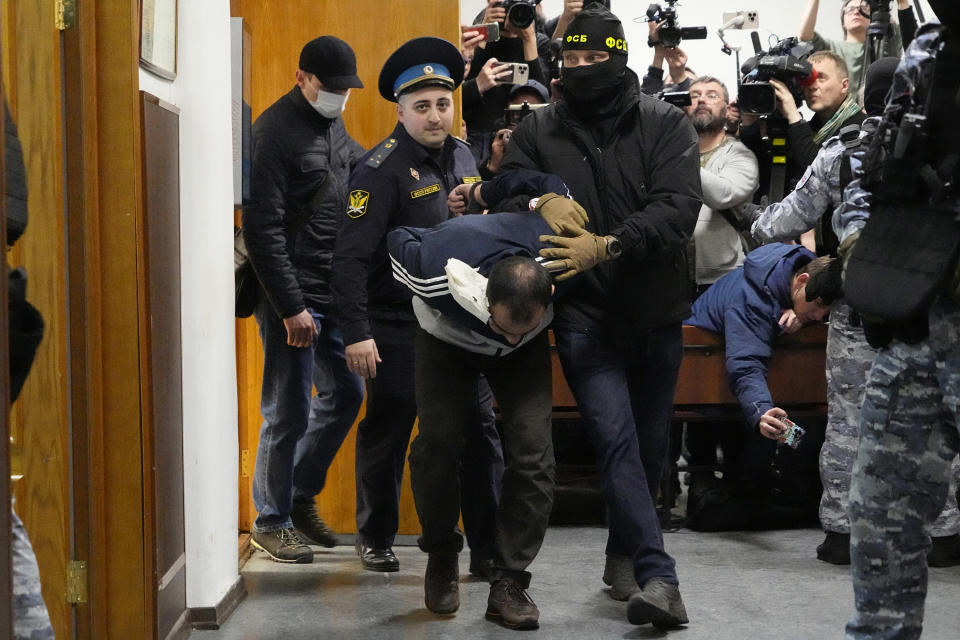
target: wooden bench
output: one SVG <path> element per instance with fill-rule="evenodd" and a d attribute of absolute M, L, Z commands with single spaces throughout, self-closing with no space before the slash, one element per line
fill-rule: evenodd
<path fill-rule="evenodd" d="M 814 324 L 803 328 L 795 334 L 783 336 L 777 340 L 769 367 L 767 382 L 776 404 L 797 415 L 826 415 L 825 349 L 827 328 L 824 324 Z M 684 353 L 674 399 L 674 419 L 693 420 L 715 417 L 719 413 L 740 413 L 739 404 L 730 391 L 726 373 L 722 337 L 712 332 L 692 326 L 683 325 Z M 550 338 L 553 373 L 553 394 L 554 416 L 558 418 L 579 418 L 576 402 L 563 375 L 552 332 Z"/>
<path fill-rule="evenodd" d="M 684 353 L 675 393 L 671 438 L 680 437 L 684 423 L 713 420 L 734 421 L 743 420 L 740 405 L 729 389 L 725 366 L 723 338 L 717 334 L 697 327 L 684 325 L 683 330 Z M 805 327 L 795 334 L 782 336 L 777 340 L 768 370 L 767 382 L 776 405 L 786 409 L 791 416 L 805 421 L 812 418 L 823 419 L 826 414 L 825 350 L 827 325 L 818 324 Z M 584 522 L 593 519 L 602 521 L 605 516 L 597 479 L 591 483 L 588 479 L 595 476 L 595 468 L 581 459 L 575 462 L 564 460 L 564 454 L 558 450 L 557 466 L 558 482 L 555 491 L 555 514 L 561 522 Z M 550 338 L 553 373 L 553 413 L 555 424 L 580 419 L 577 404 L 564 377 L 552 333 Z M 664 529 L 682 526 L 684 520 L 673 515 L 669 507 L 673 504 L 675 488 L 668 482 L 662 489 L 665 493 L 663 504 L 658 510 Z M 694 469 L 684 465 L 673 469 L 681 471 Z M 572 486 L 564 486 L 562 478 L 566 478 Z M 582 520 L 568 520 L 579 516 Z"/>

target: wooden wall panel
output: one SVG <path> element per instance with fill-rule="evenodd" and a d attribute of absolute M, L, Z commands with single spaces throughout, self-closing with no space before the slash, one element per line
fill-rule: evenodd
<path fill-rule="evenodd" d="M 29 222 L 25 233 L 9 256 L 12 266 L 25 265 L 28 278 L 27 297 L 43 316 L 45 324 L 44 338 L 20 397 L 11 414 L 14 472 L 22 473 L 25 478 L 16 484 L 17 510 L 23 520 L 37 556 L 42 579 L 43 593 L 57 637 L 70 638 L 71 609 L 66 600 L 66 564 L 70 557 L 69 450 L 66 326 L 66 290 L 62 136 L 59 43 L 53 24 L 53 5 L 49 3 L 4 2 L 2 42 L 4 89 L 23 150 L 27 179 Z"/>
<path fill-rule="evenodd" d="M 344 117 L 348 132 L 368 149 L 388 135 L 396 124 L 395 104 L 382 99 L 377 89 L 377 79 L 383 63 L 396 48 L 411 38 L 429 35 L 442 37 L 459 44 L 459 2 L 455 0 L 423 0 L 412 4 L 386 0 L 368 0 L 364 2 L 300 0 L 231 0 L 231 15 L 242 17 L 250 24 L 252 42 L 252 115 L 254 119 L 267 107 L 293 87 L 300 50 L 307 41 L 321 35 L 334 35 L 349 43 L 357 55 L 359 75 L 365 87 L 352 90 Z M 238 390 L 240 409 L 240 447 L 247 452 L 249 473 L 252 473 L 261 418 L 258 410 L 262 357 L 255 320 L 237 321 Z M 355 533 L 355 489 L 354 454 L 355 432 L 353 428 L 329 470 L 326 486 L 318 503 L 321 514 L 336 532 Z M 406 470 L 401 501 L 400 534 L 419 534 L 419 524 L 414 507 Z M 248 531 L 256 514 L 250 498 L 251 477 L 240 477 L 240 528 Z"/>

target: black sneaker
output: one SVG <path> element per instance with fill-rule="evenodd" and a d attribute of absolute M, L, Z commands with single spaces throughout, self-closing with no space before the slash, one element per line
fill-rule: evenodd
<path fill-rule="evenodd" d="M 848 565 L 851 563 L 850 554 L 850 534 L 837 532 L 827 531 L 825 537 L 824 542 L 817 546 L 816 551 L 817 558 L 822 561 L 837 565 Z"/>
<path fill-rule="evenodd" d="M 662 629 L 670 629 L 688 623 L 688 619 L 679 590 L 678 585 L 658 579 L 654 579 L 646 583 L 641 591 L 632 595 L 629 600 L 628 607 L 628 620 L 633 624 L 638 625 L 652 623 L 654 627 Z"/>
<path fill-rule="evenodd" d="M 313 562 L 313 551 L 300 539 L 293 527 L 266 532 L 253 532 L 250 543 L 256 548 L 264 552 L 273 560 L 277 562 L 306 564 Z"/>
<path fill-rule="evenodd" d="M 337 541 L 334 533 L 318 515 L 315 503 L 311 501 L 294 501 L 290 516 L 296 530 L 305 537 L 307 542 L 330 548 L 336 546 Z"/>
<path fill-rule="evenodd" d="M 635 579 L 633 561 L 629 557 L 613 554 L 607 554 L 605 564 L 603 576 L 603 582 L 611 587 L 608 593 L 613 600 L 626 601 L 634 593 L 639 592 L 640 588 Z"/>
<path fill-rule="evenodd" d="M 485 617 L 496 621 L 509 629 L 535 629 L 539 627 L 539 610 L 525 590 L 514 578 L 501 578 L 491 585 Z"/>
<path fill-rule="evenodd" d="M 927 563 L 929 567 L 950 567 L 960 565 L 960 535 L 956 534 L 951 536 L 937 537 L 932 537 L 932 545 L 927 556 Z"/>
<path fill-rule="evenodd" d="M 434 552 L 429 554 L 424 580 L 425 598 L 425 606 L 431 611 L 438 614 L 451 614 L 457 611 L 459 607 L 459 577 L 458 556 L 457 552 Z"/>

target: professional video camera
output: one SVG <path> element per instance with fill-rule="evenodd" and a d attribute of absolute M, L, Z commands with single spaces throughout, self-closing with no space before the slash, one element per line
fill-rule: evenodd
<path fill-rule="evenodd" d="M 744 74 L 738 94 L 738 105 L 742 113 L 758 115 L 768 115 L 776 112 L 776 93 L 769 80 L 774 78 L 784 82 L 792 94 L 798 106 L 803 102 L 803 87 L 812 83 L 817 77 L 816 71 L 806 59 L 813 51 L 813 45 L 809 43 L 799 42 L 797 38 L 791 37 L 779 41 L 766 52 L 760 51 L 744 63 L 740 70 Z M 759 39 L 753 43 L 759 50 Z"/>
<path fill-rule="evenodd" d="M 506 19 L 511 25 L 517 29 L 526 29 L 535 20 L 536 12 L 536 5 L 539 4 L 539 0 L 503 0 L 497 4 L 506 10 Z"/>
<path fill-rule="evenodd" d="M 682 39 L 707 39 L 707 30 L 706 26 L 694 27 L 680 27 L 677 18 L 676 5 L 678 0 L 666 0 L 668 6 L 664 8 L 657 4 L 650 4 L 646 11 L 647 21 L 663 22 L 658 33 L 658 44 L 667 47 L 678 47 Z"/>

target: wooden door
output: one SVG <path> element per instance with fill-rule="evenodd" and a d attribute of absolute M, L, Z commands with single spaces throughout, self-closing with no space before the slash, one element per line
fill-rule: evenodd
<path fill-rule="evenodd" d="M 4 92 L 23 152 L 29 220 L 25 233 L 8 256 L 11 265 L 24 265 L 27 275 L 27 298 L 44 315 L 45 333 L 32 369 L 19 398 L 10 413 L 11 456 L 13 472 L 24 476 L 14 487 L 18 513 L 23 521 L 37 556 L 43 584 L 43 593 L 57 638 L 72 638 L 72 610 L 67 597 L 67 566 L 71 557 L 69 472 L 70 462 L 67 373 L 68 354 L 65 336 L 67 297 L 63 171 L 62 101 L 60 35 L 54 24 L 54 3 L 7 0 L 1 4 L 0 50 Z"/>
<path fill-rule="evenodd" d="M 145 442 L 145 458 L 151 462 L 152 473 L 146 475 L 145 500 L 152 502 L 153 522 L 145 541 L 153 556 L 152 578 L 156 610 L 156 638 L 167 638 L 184 626 L 186 603 L 183 462 L 182 369 L 180 261 L 179 111 L 175 107 L 141 91 L 145 237 L 143 260 L 146 264 L 146 294 L 142 298 L 145 314 L 149 319 L 149 338 L 142 375 L 146 378 L 145 409 L 152 418 L 152 429 Z"/>
<path fill-rule="evenodd" d="M 412 3 L 400 3 L 390 0 L 340 1 L 290 0 L 279 2 L 268 0 L 231 0 L 231 15 L 243 18 L 249 24 L 252 40 L 252 115 L 254 119 L 295 84 L 294 75 L 302 46 L 311 39 L 323 35 L 334 35 L 348 42 L 356 53 L 359 75 L 366 88 L 352 91 L 344 119 L 348 132 L 364 147 L 369 148 L 387 136 L 396 124 L 395 104 L 382 99 L 377 90 L 377 79 L 383 62 L 399 46 L 411 38 L 429 35 L 442 37 L 459 44 L 459 2 L 455 0 L 424 0 Z M 238 382 L 241 462 L 239 528 L 248 532 L 256 515 L 251 498 L 252 474 L 261 420 L 258 407 L 262 365 L 262 355 L 255 319 L 237 321 Z M 329 470 L 326 486 L 318 500 L 320 513 L 332 528 L 339 533 L 356 532 L 354 455 L 355 433 L 353 428 Z M 419 524 L 414 508 L 407 469 L 402 490 L 399 532 L 403 534 L 419 534 Z"/>

